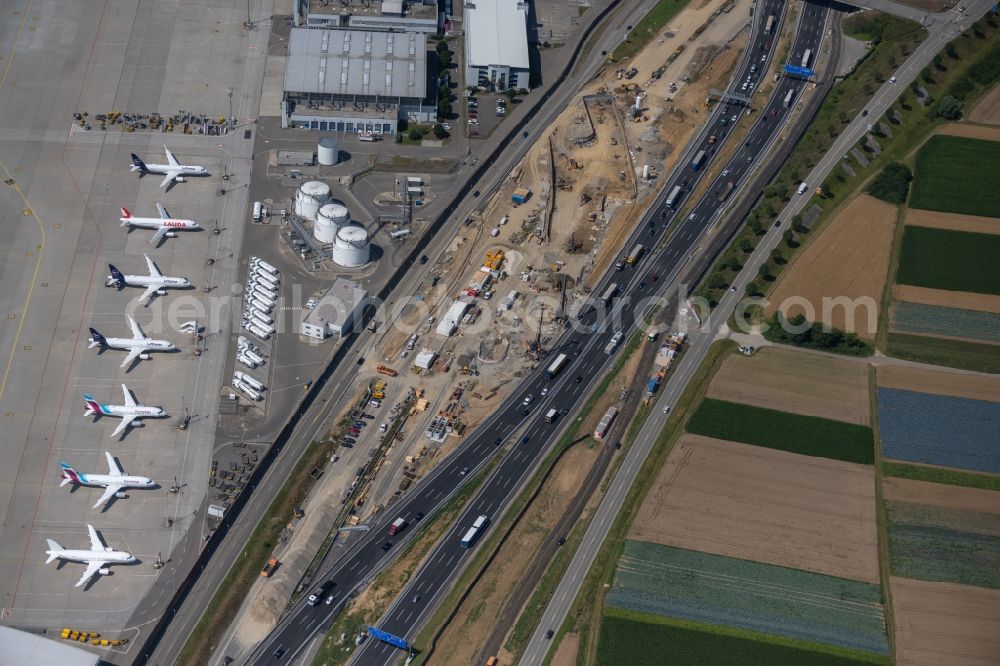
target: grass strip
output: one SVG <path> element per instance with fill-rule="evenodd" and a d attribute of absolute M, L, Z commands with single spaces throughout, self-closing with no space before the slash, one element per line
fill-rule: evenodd
<path fill-rule="evenodd" d="M 309 471 L 316 467 L 321 467 L 329 454 L 329 445 L 315 439 L 295 464 L 286 481 L 276 495 L 255 529 L 241 553 L 209 603 L 199 622 L 191 633 L 176 662 L 180 664 L 208 663 L 217 642 L 233 622 L 253 583 L 259 578 L 261 569 L 271 553 L 279 535 L 293 512 L 294 507 L 304 502 L 315 482 L 309 475 Z"/>
<path fill-rule="evenodd" d="M 689 0 L 659 0 L 655 6 L 645 15 L 617 48 L 612 53 L 611 60 L 615 62 L 634 56 L 662 30 L 671 19 L 687 6 Z"/>
<path fill-rule="evenodd" d="M 705 399 L 686 426 L 691 433 L 807 455 L 863 464 L 872 464 L 874 460 L 874 443 L 871 428 L 859 425 L 813 416 L 807 416 L 714 399 Z"/>
<path fill-rule="evenodd" d="M 889 332 L 886 336 L 885 350 L 887 355 L 897 358 L 991 374 L 1000 374 L 1000 346 L 942 338 Z"/>
<path fill-rule="evenodd" d="M 893 477 L 987 490 L 1000 491 L 1000 475 L 978 474 L 945 468 L 884 461 L 881 466 L 884 475 Z"/>
<path fill-rule="evenodd" d="M 635 666 L 652 666 L 666 663 L 664 656 L 669 654 L 669 664 L 773 664 L 809 664 L 813 666 L 839 666 L 853 664 L 888 664 L 890 659 L 869 653 L 724 626 L 692 622 L 635 611 L 608 607 L 604 613 L 596 663 L 602 666 L 616 666 L 625 663 Z"/>

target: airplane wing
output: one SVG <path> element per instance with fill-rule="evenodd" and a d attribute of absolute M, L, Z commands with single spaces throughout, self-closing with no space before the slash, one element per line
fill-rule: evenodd
<path fill-rule="evenodd" d="M 117 463 L 114 458 L 110 453 L 106 451 L 106 455 L 109 466 L 109 476 L 123 476 L 123 473 L 120 467 Z"/>
<path fill-rule="evenodd" d="M 75 586 L 76 587 L 80 587 L 89 581 L 98 571 L 104 564 L 102 561 L 91 560 L 87 562 L 87 568 L 82 576 Z"/>
<path fill-rule="evenodd" d="M 96 530 L 93 526 L 88 524 L 88 528 L 91 544 L 91 550 L 93 551 L 104 552 L 106 549 L 104 544 L 98 535 Z"/>
<path fill-rule="evenodd" d="M 179 167 L 180 165 L 178 161 L 168 148 L 164 145 L 165 154 L 169 164 L 174 167 Z"/>
<path fill-rule="evenodd" d="M 147 254 L 143 254 L 146 260 L 150 278 L 151 277 L 162 277 L 161 273 L 151 258 Z"/>
<path fill-rule="evenodd" d="M 154 285 L 152 285 L 147 287 L 142 296 L 140 297 L 139 302 L 144 302 L 148 300 L 159 288 Z"/>
<path fill-rule="evenodd" d="M 131 328 L 132 334 L 134 340 L 141 340 L 145 339 L 144 333 L 140 326 L 136 321 L 133 316 L 127 314 L 127 319 Z"/>
<path fill-rule="evenodd" d="M 163 205 L 159 203 L 156 203 L 157 208 L 161 219 L 170 219 L 170 215 Z"/>
<path fill-rule="evenodd" d="M 92 508 L 96 508 L 107 502 L 112 497 L 118 492 L 122 490 L 123 486 L 112 484 L 107 486 L 106 485 L 104 492 L 98 501 L 94 504 Z"/>
<path fill-rule="evenodd" d="M 132 348 L 122 362 L 119 367 L 122 368 L 126 367 L 134 361 L 139 355 L 143 353 L 143 349 L 139 348 Z"/>
<path fill-rule="evenodd" d="M 168 171 L 163 180 L 160 184 L 160 187 L 165 187 L 179 175 L 179 172 L 175 171 Z"/>
<path fill-rule="evenodd" d="M 130 426 L 135 419 L 135 417 L 124 417 L 119 425 L 113 432 L 111 436 L 113 438 L 117 436 L 122 432 L 129 426 Z"/>
<path fill-rule="evenodd" d="M 131 407 L 136 407 L 137 403 L 127 388 L 125 384 L 121 384 L 125 400 L 126 406 Z"/>
<path fill-rule="evenodd" d="M 151 238 L 149 242 L 150 245 L 157 245 L 165 236 L 169 230 L 169 228 L 165 226 L 161 226 Z"/>

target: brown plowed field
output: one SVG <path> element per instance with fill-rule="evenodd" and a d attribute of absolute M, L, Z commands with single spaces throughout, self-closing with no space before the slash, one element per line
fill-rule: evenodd
<path fill-rule="evenodd" d="M 1000 296 L 967 292 L 960 292 L 934 289 L 897 284 L 893 286 L 893 296 L 895 300 L 972 310 L 995 313 L 1000 313 Z"/>
<path fill-rule="evenodd" d="M 821 417 L 865 425 L 871 425 L 867 365 L 851 361 L 842 361 L 779 348 L 762 348 L 751 357 L 732 355 L 727 358 L 709 386 L 708 397 L 799 414 Z"/>
<path fill-rule="evenodd" d="M 942 135 L 956 136 L 993 141 L 1000 141 L 1000 128 L 972 125 L 961 123 L 952 123 L 944 126 L 937 132 Z"/>
<path fill-rule="evenodd" d="M 1000 663 L 1000 590 L 974 587 L 957 584 L 922 581 L 892 576 L 890 583 L 893 600 L 893 620 L 895 628 L 896 663 L 903 665 L 983 665 Z"/>
<path fill-rule="evenodd" d="M 973 488 L 968 488 L 902 478 L 887 477 L 883 478 L 883 492 L 886 500 L 929 505 L 963 511 L 1000 514 L 1000 492 Z"/>
<path fill-rule="evenodd" d="M 783 566 L 872 583 L 878 583 L 876 523 L 873 468 L 866 466 L 795 454 L 684 433 L 669 456 L 631 526 L 628 538 Z"/>
<path fill-rule="evenodd" d="M 874 340 L 877 330 L 877 311 L 887 276 L 896 215 L 896 207 L 866 195 L 860 195 L 847 204 L 807 247 L 798 253 L 769 296 L 770 302 L 764 311 L 769 317 L 779 306 L 789 317 L 801 313 L 816 321 L 821 321 L 841 330 L 853 331 L 866 340 Z M 839 298 L 855 299 L 866 297 L 876 306 L 870 311 L 863 307 L 852 308 L 853 322 L 848 320 L 843 307 L 830 308 L 828 316 L 824 316 L 823 298 Z M 812 313 L 805 311 L 803 305 L 784 302 L 793 297 L 811 304 Z"/>
<path fill-rule="evenodd" d="M 1000 219 L 996 218 L 948 213 L 916 209 L 907 209 L 905 216 L 905 224 L 910 225 L 921 226 L 976 233 L 1000 234 Z"/>
<path fill-rule="evenodd" d="M 886 365 L 878 367 L 876 371 L 876 382 L 878 387 L 894 388 L 955 397 L 1000 402 L 1000 377 L 977 374 L 966 374 L 955 372 L 942 372 L 920 368 Z"/>
<path fill-rule="evenodd" d="M 985 95 L 981 99 L 969 115 L 968 117 L 971 122 L 1000 125 L 1000 85 L 997 85 Z"/>

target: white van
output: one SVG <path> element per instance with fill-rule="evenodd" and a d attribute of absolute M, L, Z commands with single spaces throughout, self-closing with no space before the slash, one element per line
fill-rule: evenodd
<path fill-rule="evenodd" d="M 806 182 L 802 182 L 799 186 L 797 191 L 798 195 L 802 195 L 806 192 L 808 188 L 808 184 Z"/>

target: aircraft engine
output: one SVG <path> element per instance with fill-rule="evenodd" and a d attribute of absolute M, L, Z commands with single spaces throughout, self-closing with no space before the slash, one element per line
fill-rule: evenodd
<path fill-rule="evenodd" d="M 176 232 L 172 231 L 168 231 L 163 235 L 168 238 L 174 238 L 177 236 Z"/>
<path fill-rule="evenodd" d="M 128 496 L 126 492 L 122 491 L 118 491 L 120 492 L 115 493 L 115 497 L 119 499 L 127 499 Z"/>
<path fill-rule="evenodd" d="M 139 354 L 139 358 L 142 360 L 149 360 L 150 358 L 150 354 L 144 352 Z"/>
<path fill-rule="evenodd" d="M 185 177 L 183 176 L 177 176 L 175 179 L 176 182 L 181 183 L 185 182 Z"/>
<path fill-rule="evenodd" d="M 99 574 L 107 576 L 107 575 L 111 575 L 111 571 L 110 568 L 100 568 L 98 571 Z"/>
<path fill-rule="evenodd" d="M 163 296 L 167 294 L 166 290 L 161 288 L 162 289 L 157 289 L 155 293 L 160 296 Z"/>

